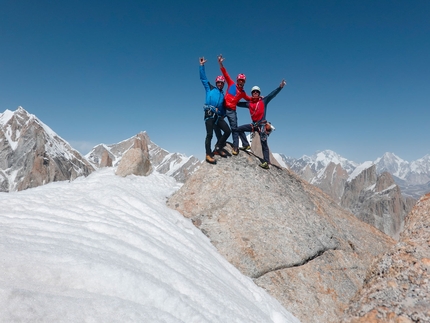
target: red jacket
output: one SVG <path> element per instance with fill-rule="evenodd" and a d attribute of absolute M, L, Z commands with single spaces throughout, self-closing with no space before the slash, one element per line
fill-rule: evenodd
<path fill-rule="evenodd" d="M 250 102 L 240 102 L 236 105 L 240 107 L 244 107 L 248 108 L 253 122 L 258 122 L 266 118 L 266 109 L 269 103 L 282 89 L 283 88 L 279 87 L 273 91 L 268 95 L 264 97 L 259 96 L 257 101 L 255 101 L 253 97 Z"/>
<path fill-rule="evenodd" d="M 265 104 L 261 97 L 258 98 L 260 99 L 256 102 L 249 102 L 248 106 L 252 121 L 255 122 L 262 120 L 264 117 L 265 108 Z"/>
<path fill-rule="evenodd" d="M 245 91 L 241 88 L 237 87 L 236 84 L 231 78 L 224 67 L 223 68 L 222 66 L 221 71 L 225 78 L 227 82 L 228 87 L 225 96 L 225 106 L 227 109 L 236 110 L 237 103 L 242 99 L 249 101 L 253 98 L 247 95 Z"/>

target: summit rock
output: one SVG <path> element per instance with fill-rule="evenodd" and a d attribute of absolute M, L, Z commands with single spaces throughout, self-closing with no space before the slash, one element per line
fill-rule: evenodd
<path fill-rule="evenodd" d="M 168 201 L 168 205 L 177 210 L 192 221 L 209 239 L 222 255 L 245 275 L 253 279 L 255 283 L 265 289 L 285 307 L 303 322 L 337 322 L 343 310 L 362 285 L 367 271 L 373 259 L 387 251 L 395 241 L 372 226 L 361 221 L 338 205 L 333 199 L 289 170 L 273 166 L 268 171 L 259 167 L 260 160 L 251 154 L 241 151 L 238 156 L 219 159 L 216 165 L 204 163 Z"/>

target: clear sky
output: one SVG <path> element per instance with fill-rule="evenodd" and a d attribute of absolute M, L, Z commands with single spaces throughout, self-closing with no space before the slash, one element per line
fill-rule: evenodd
<path fill-rule="evenodd" d="M 52 1 L 2 0 L 0 14 L 0 111 L 14 110 L 19 106 L 34 114 L 74 147 L 85 154 L 98 143 L 113 144 L 146 130 L 153 141 L 167 150 L 203 158 L 205 131 L 203 117 L 204 90 L 198 76 L 199 56 L 207 57 L 206 72 L 210 81 L 220 74 L 216 56 L 221 53 L 225 58 L 224 64 L 232 77 L 244 72 L 248 78 L 244 89 L 249 93 L 253 85 L 259 85 L 264 95 L 275 89 L 284 77 L 288 84 L 268 106 L 267 118 L 277 128 L 268 141 L 272 151 L 296 158 L 328 148 L 354 162 L 373 160 L 389 151 L 410 162 L 430 153 L 429 109 L 430 99 L 430 1 L 333 1 L 153 1 Z M 247 110 L 239 109 L 238 124 L 250 122 Z"/>

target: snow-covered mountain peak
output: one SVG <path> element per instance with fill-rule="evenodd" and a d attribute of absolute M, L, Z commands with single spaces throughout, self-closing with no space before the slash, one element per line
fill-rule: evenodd
<path fill-rule="evenodd" d="M 415 173 L 420 174 L 429 174 L 430 172 L 430 155 L 428 154 L 423 157 L 417 160 L 410 163 L 410 170 Z"/>
<path fill-rule="evenodd" d="M 52 181 L 67 180 L 72 180 L 81 175 L 87 175 L 94 170 L 85 159 L 64 140 L 35 116 L 29 113 L 20 106 L 14 112 L 7 110 L 0 115 L 0 192 L 6 192 L 25 189 L 48 183 Z"/>
<path fill-rule="evenodd" d="M 20 139 L 23 128 L 32 124 L 41 127 L 47 135 L 51 138 L 59 138 L 57 134 L 48 126 L 41 121 L 34 115 L 29 113 L 23 108 L 20 106 L 14 111 L 6 110 L 5 112 L 0 114 L 0 128 L 3 132 L 11 148 L 14 150 L 17 146 Z M 49 149 L 58 146 L 56 142 L 54 142 L 47 145 L 47 149 Z M 72 149 L 69 145 L 68 149 Z"/>
<path fill-rule="evenodd" d="M 312 164 L 312 168 L 319 173 L 323 172 L 326 167 L 331 163 L 337 164 L 341 166 L 349 174 L 359 165 L 354 162 L 350 161 L 338 154 L 331 150 L 326 150 L 322 151 L 319 151 L 310 157 L 310 161 L 306 162 Z M 305 161 L 305 159 L 302 160 Z"/>
<path fill-rule="evenodd" d="M 323 150 L 325 151 L 320 151 L 315 153 L 312 157 L 312 158 L 316 163 L 320 163 L 325 166 L 326 166 L 331 162 L 336 163 L 334 164 L 339 164 L 343 167 L 345 166 L 343 165 L 351 164 L 357 166 L 354 162 L 350 161 L 331 150 Z"/>
<path fill-rule="evenodd" d="M 0 116 L 0 126 L 3 126 L 13 117 L 14 113 L 13 111 L 9 110 L 5 110 L 5 112 L 1 113 Z"/>
<path fill-rule="evenodd" d="M 379 158 L 375 161 L 377 172 L 380 173 L 386 171 L 397 177 L 401 179 L 405 179 L 405 178 L 410 171 L 410 164 L 406 161 L 395 155 L 394 153 L 386 152 L 383 156 Z"/>
<path fill-rule="evenodd" d="M 386 163 L 396 163 L 398 164 L 403 163 L 407 163 L 409 162 L 405 161 L 393 153 L 389 152 L 385 152 L 382 157 L 378 158 L 375 162 L 376 163 L 378 163 L 382 161 Z"/>

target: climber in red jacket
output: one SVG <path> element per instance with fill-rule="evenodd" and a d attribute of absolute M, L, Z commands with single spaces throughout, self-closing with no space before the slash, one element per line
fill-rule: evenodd
<path fill-rule="evenodd" d="M 221 71 L 225 78 L 228 86 L 224 99 L 224 103 L 226 111 L 226 115 L 229 121 L 230 127 L 232 132 L 233 142 L 233 155 L 238 155 L 239 138 L 238 133 L 234 131 L 237 127 L 237 118 L 236 105 L 242 98 L 248 101 L 252 100 L 252 97 L 248 96 L 243 88 L 246 81 L 246 76 L 243 74 L 238 74 L 236 83 L 232 80 L 227 71 L 223 65 L 224 59 L 222 55 L 218 55 L 218 60 L 220 67 Z"/>

